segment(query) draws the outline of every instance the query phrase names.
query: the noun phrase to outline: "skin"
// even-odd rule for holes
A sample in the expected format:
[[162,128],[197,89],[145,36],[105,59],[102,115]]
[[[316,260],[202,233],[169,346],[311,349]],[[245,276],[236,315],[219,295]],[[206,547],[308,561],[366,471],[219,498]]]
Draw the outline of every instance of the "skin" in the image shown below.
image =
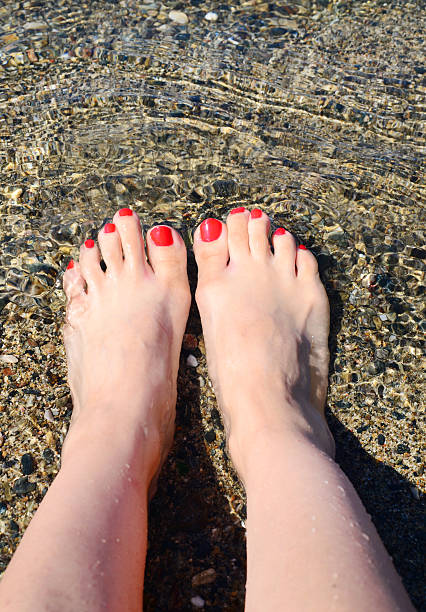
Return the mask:
[[[248,563],[246,611],[413,610],[389,558],[352,485],[334,461],[334,443],[323,414],[327,387],[329,310],[326,293],[320,281],[316,262],[309,250],[299,248],[288,231],[274,236],[272,253],[268,239],[269,219],[261,211],[251,216],[244,210],[229,215],[226,224],[208,222],[195,230],[194,249],[200,274],[196,297],[203,325],[209,367],[227,432],[229,451],[248,494],[247,544]],[[138,217],[130,211],[114,216],[115,231],[100,231],[97,246],[87,243],[81,247],[80,260],[63,275],[68,304],[64,335],[74,409],[72,422],[63,448],[61,468],[25,534],[0,584],[0,609],[5,612],[61,610],[98,611],[141,611],[146,546],[147,502],[173,437],[179,353],[190,303],[184,243],[178,233],[171,229],[172,243],[162,247],[154,244],[155,229],[147,233],[147,261]],[[101,254],[108,268],[105,274],[99,266]]]

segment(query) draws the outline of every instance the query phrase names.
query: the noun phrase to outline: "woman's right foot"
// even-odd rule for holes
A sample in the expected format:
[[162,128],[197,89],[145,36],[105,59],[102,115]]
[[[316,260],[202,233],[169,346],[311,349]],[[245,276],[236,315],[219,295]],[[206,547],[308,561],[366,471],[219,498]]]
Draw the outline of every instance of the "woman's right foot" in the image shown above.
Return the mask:
[[324,417],[324,407],[327,390],[329,355],[328,349],[329,309],[327,295],[319,277],[316,259],[305,247],[297,245],[293,236],[281,228],[273,236],[274,254],[270,248],[268,238],[269,220],[266,214],[256,209],[251,212],[241,208],[231,211],[225,224],[215,219],[207,219],[197,228],[194,238],[194,250],[199,270],[199,277],[196,297],[201,316],[209,369],[224,421],[231,456],[241,478],[245,481],[245,466],[252,447],[263,434],[274,435],[292,431],[311,438],[330,456],[334,456],[334,442]]

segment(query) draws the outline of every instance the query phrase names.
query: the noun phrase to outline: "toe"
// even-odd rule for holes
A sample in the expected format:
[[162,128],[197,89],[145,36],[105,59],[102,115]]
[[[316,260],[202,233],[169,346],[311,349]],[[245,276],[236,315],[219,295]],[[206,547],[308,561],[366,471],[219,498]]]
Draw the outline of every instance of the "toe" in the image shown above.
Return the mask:
[[296,260],[296,264],[297,276],[301,278],[311,278],[315,277],[318,273],[318,266],[317,261],[315,257],[312,252],[307,249],[304,245],[300,245],[297,249]]
[[147,238],[147,243],[149,262],[153,269],[156,276],[172,281],[180,282],[182,277],[186,278],[186,264],[187,258],[185,245],[179,233],[173,229],[164,225],[153,227],[148,233]]
[[248,226],[249,243],[251,255],[257,259],[264,259],[271,256],[271,252],[269,244],[268,235],[270,224],[268,216],[259,209],[256,208],[251,211]]
[[222,271],[226,268],[229,256],[227,237],[227,226],[217,219],[210,218],[203,221],[200,226],[196,229],[194,236],[194,252],[198,266],[199,278],[213,277]]
[[283,228],[278,228],[274,233],[273,237],[274,255],[274,262],[282,273],[295,277],[296,273],[296,269],[295,265],[296,259],[296,242],[292,234]]
[[119,234],[114,223],[107,223],[99,233],[98,236],[98,240],[101,250],[102,256],[107,268],[107,276],[111,275],[115,276],[120,273],[123,267],[123,253]]
[[132,270],[140,270],[146,266],[146,260],[143,237],[140,222],[137,214],[128,208],[121,208],[114,216],[113,220],[119,232],[124,259],[124,265]]
[[67,298],[68,303],[69,302],[85,293],[86,284],[80,267],[79,263],[71,260],[68,265],[63,277],[63,288]]
[[88,238],[80,249],[80,264],[81,272],[87,284],[87,289],[88,293],[96,289],[102,282],[104,278],[104,273],[100,266],[100,251],[94,240]]
[[240,258],[249,256],[250,251],[249,247],[248,228],[249,212],[243,207],[239,207],[230,211],[227,220],[228,241],[229,257],[231,261],[240,259]]

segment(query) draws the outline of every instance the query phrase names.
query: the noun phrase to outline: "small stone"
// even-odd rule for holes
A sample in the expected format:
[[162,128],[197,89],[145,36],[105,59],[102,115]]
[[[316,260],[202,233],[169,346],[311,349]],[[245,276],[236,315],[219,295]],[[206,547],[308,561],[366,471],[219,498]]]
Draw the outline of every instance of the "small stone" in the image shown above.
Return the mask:
[[198,344],[197,337],[193,334],[187,333],[189,334],[184,334],[183,339],[183,348],[187,350],[189,350],[197,348]]
[[21,478],[14,482],[13,489],[14,493],[18,495],[23,496],[28,494],[36,489],[36,483],[29,482],[27,477],[25,476]]
[[18,358],[12,355],[6,354],[2,354],[4,355],[0,355],[0,361],[1,361],[5,363],[9,363],[13,364],[18,362]]
[[54,343],[50,342],[48,342],[41,347],[41,351],[46,355],[52,354],[56,352],[56,346]]
[[400,454],[404,454],[410,452],[410,447],[406,444],[398,444],[396,450],[397,453]]
[[379,434],[377,437],[377,443],[380,445],[384,445],[385,443],[385,436],[383,434]]
[[5,502],[1,502],[0,505],[0,515],[5,514],[6,510],[7,510],[7,503]]
[[29,60],[31,63],[35,63],[38,61],[38,57],[35,52],[34,49],[28,49],[27,51],[27,55]]
[[10,530],[13,536],[14,535],[18,535],[19,533],[19,526],[14,520],[10,520],[9,525]]
[[214,568],[210,568],[203,571],[198,574],[193,576],[192,581],[192,587],[196,587],[214,582],[216,576],[216,572]]
[[210,430],[206,432],[204,436],[206,441],[210,443],[214,442],[216,439],[216,435],[214,430]]
[[205,600],[203,599],[199,596],[195,596],[191,598],[191,604],[197,608],[203,608],[205,604]]
[[49,464],[50,464],[53,462],[54,458],[54,452],[49,448],[48,448],[44,450],[42,455],[43,455],[44,460]]
[[379,314],[379,317],[381,321],[386,321],[387,319],[387,315],[385,314]]
[[28,475],[34,472],[36,468],[35,462],[31,454],[29,453],[25,453],[21,458],[21,470],[24,475]]
[[410,486],[410,491],[414,499],[418,500],[419,502],[420,498],[420,494],[418,488],[414,486],[412,486],[411,488]]
[[196,368],[198,365],[198,361],[194,355],[191,354],[187,356],[186,362],[189,367],[191,367]]
[[169,14],[169,18],[176,23],[180,25],[186,25],[188,22],[188,18],[186,14],[184,12],[180,11],[172,10]]
[[46,409],[44,413],[44,417],[47,421],[52,422],[54,422],[54,417],[52,412],[50,409]]
[[217,13],[213,12],[208,12],[205,16],[204,18],[208,21],[214,22],[217,21],[218,17]]

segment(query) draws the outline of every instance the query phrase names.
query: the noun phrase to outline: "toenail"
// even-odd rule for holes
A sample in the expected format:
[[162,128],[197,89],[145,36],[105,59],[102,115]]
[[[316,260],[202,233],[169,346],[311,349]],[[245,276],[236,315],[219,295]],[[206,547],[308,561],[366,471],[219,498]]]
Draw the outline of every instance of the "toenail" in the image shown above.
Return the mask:
[[127,208],[123,208],[119,210],[119,216],[131,216],[133,215],[133,211],[131,209]]
[[260,218],[262,215],[262,211],[259,209],[256,208],[252,210],[250,215],[252,219]]
[[242,213],[246,211],[245,207],[239,207],[232,209],[230,212],[231,215],[239,213]]
[[71,259],[68,264],[66,269],[68,270],[74,268],[74,260]]
[[273,236],[280,235],[284,235],[286,232],[287,231],[283,228],[279,228],[274,232]]
[[222,223],[216,219],[212,218],[208,218],[201,223],[200,228],[200,232],[202,241],[206,242],[210,242],[218,239],[221,234],[222,230]]
[[169,246],[173,244],[173,237],[171,229],[167,226],[157,226],[152,229],[150,235],[152,239],[156,246]]
[[107,223],[104,227],[104,232],[107,233],[114,233],[116,228],[114,223]]
[[85,241],[85,247],[89,249],[93,248],[95,243],[93,239],[89,239]]
[[301,244],[300,244],[298,248],[303,250],[307,250],[307,247]]

